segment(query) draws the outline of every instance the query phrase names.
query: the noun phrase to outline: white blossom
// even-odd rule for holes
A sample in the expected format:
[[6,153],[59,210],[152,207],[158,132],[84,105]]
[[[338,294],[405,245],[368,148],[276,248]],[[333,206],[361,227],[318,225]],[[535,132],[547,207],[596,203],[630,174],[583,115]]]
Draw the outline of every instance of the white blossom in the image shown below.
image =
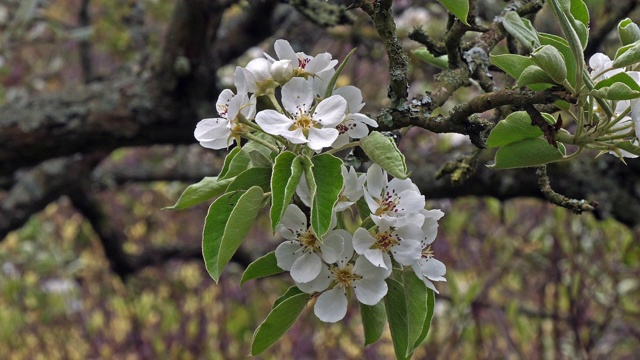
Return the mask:
[[344,250],[336,263],[325,267],[317,278],[308,284],[313,284],[316,288],[311,288],[306,284],[298,285],[301,290],[309,293],[316,292],[322,292],[319,296],[314,307],[314,312],[321,321],[334,323],[344,318],[348,306],[347,292],[353,290],[358,301],[367,305],[375,305],[387,294],[388,288],[385,279],[391,275],[391,262],[386,263],[386,268],[377,267],[372,264],[363,256],[356,258],[355,263],[351,261],[354,251],[351,245],[351,237],[345,232],[347,237],[344,242]]
[[[274,48],[279,60],[290,60],[293,67],[293,72],[294,76],[301,76],[306,78],[309,76],[314,76],[321,72],[334,67],[338,62],[332,59],[332,55],[326,52],[319,54],[314,57],[301,52],[295,52],[288,41],[281,39],[275,41]],[[267,54],[264,54],[271,63],[278,61]]]
[[410,179],[399,180],[395,178],[390,181],[388,181],[386,172],[377,164],[373,164],[367,171],[366,187],[364,193],[365,199],[372,214],[378,216],[384,215],[394,217],[400,217],[412,213],[417,213],[424,209],[425,203],[424,196],[421,195],[416,185],[412,183]]
[[284,270],[290,271],[292,278],[299,283],[306,283],[316,278],[322,269],[322,260],[328,263],[334,263],[343,251],[343,237],[342,232],[333,230],[328,232],[323,239],[319,238],[307,224],[307,218],[297,206],[292,204],[288,206],[276,231],[287,240],[280,244],[275,251],[278,266]]
[[198,123],[194,132],[195,137],[203,147],[213,149],[221,149],[228,148],[234,141],[239,142],[240,134],[246,131],[246,126],[241,123],[238,118],[242,116],[246,119],[250,119],[254,117],[256,109],[255,101],[255,97],[249,98],[247,94],[243,93],[235,94],[229,89],[225,89],[220,93],[216,106],[220,118],[207,118],[202,120]]
[[421,227],[423,223],[424,217],[419,214],[415,214],[414,218],[409,221],[399,221],[396,219],[385,216],[380,217],[372,215],[371,218],[377,226],[373,230],[369,230],[362,228],[358,228],[353,235],[353,245],[356,252],[361,255],[364,255],[373,265],[385,268],[389,262],[391,253],[397,262],[403,265],[411,265],[420,258],[421,244],[425,237]]
[[302,78],[293,78],[282,87],[282,103],[288,115],[282,114],[274,110],[263,110],[256,115],[256,122],[265,132],[275,135],[280,135],[296,145],[305,143],[312,149],[318,151],[325,147],[329,147],[335,140],[339,134],[334,127],[342,121],[347,104],[345,99],[336,95],[323,100],[313,108],[314,95],[310,83]]
[[376,121],[359,112],[364,106],[361,90],[354,86],[344,86],[333,91],[333,94],[341,96],[347,101],[347,108],[344,120],[336,127],[339,132],[339,135],[332,145],[333,148],[340,148],[348,144],[350,138],[355,139],[359,139],[368,135],[369,131],[369,126],[374,127],[378,126]]

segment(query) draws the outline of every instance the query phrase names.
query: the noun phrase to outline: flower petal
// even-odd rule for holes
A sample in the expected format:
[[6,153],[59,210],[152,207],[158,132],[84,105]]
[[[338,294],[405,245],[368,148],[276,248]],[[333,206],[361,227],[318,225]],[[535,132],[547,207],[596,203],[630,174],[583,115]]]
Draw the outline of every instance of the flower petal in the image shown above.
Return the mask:
[[273,135],[280,135],[284,132],[287,132],[289,128],[293,125],[293,121],[287,117],[280,113],[274,110],[269,109],[261,111],[256,115],[255,122],[266,132]]
[[291,267],[290,272],[291,276],[296,282],[301,283],[305,283],[313,280],[317,277],[321,270],[322,266],[322,262],[319,256],[312,252],[304,253],[304,254],[295,260]]
[[369,249],[365,250],[363,255],[367,258],[366,259],[370,261],[374,266],[379,267],[386,269],[387,269],[387,265],[385,263],[384,259],[384,255],[387,255],[380,249]]
[[418,261],[418,263],[423,276],[427,277],[433,281],[446,281],[446,278],[443,277],[446,273],[446,266],[440,261],[434,258],[429,258]]
[[365,251],[369,249],[375,244],[376,240],[369,232],[369,231],[363,228],[359,228],[354,232],[353,239],[353,247],[355,251],[359,254],[364,254]]
[[285,211],[282,218],[281,222],[276,229],[279,234],[287,239],[292,240],[297,240],[300,234],[307,231],[308,227],[307,219],[303,212],[294,204],[290,204]]
[[358,280],[354,281],[354,290],[358,301],[366,305],[374,305],[378,303],[387,293],[388,289],[387,285],[385,281],[381,279],[363,279]]
[[409,240],[403,240],[397,245],[392,247],[391,251],[395,259],[399,263],[403,265],[410,265],[416,262],[421,256],[421,244],[419,241]]
[[360,89],[354,86],[349,85],[349,86],[340,87],[333,92],[334,95],[339,95],[344,98],[347,102],[347,112],[352,114],[360,111],[364,105],[363,100],[362,94]]
[[386,174],[379,165],[374,164],[369,167],[367,174],[367,189],[371,196],[379,199],[382,193],[383,189],[387,184]]
[[329,264],[335,263],[339,258],[343,251],[344,245],[344,239],[341,232],[336,230],[332,230],[327,233],[324,237],[320,247],[322,255],[322,259]]
[[331,273],[327,265],[323,264],[320,272],[316,278],[309,282],[305,283],[296,283],[296,286],[302,291],[306,293],[310,293],[319,292],[324,290],[328,288],[332,281]]
[[276,258],[278,267],[284,270],[289,271],[294,263],[302,254],[300,243],[295,241],[285,241],[276,248],[275,253]]
[[290,59],[293,63],[294,67],[298,67],[298,56],[293,49],[288,41],[283,39],[279,39],[274,42],[274,47],[276,54],[280,60]]
[[286,111],[290,113],[291,116],[296,117],[300,116],[300,112],[307,114],[313,105],[314,97],[311,84],[303,78],[299,77],[294,77],[282,86],[282,103]]
[[313,128],[309,128],[308,141],[308,147],[314,150],[320,150],[323,148],[331,146],[339,134],[338,130],[333,128],[324,128],[320,129],[311,127]]
[[325,322],[334,323],[344,318],[346,314],[348,302],[346,294],[343,289],[336,287],[321,294],[318,298],[314,307],[314,313],[320,320]]
[[382,267],[378,267],[374,265],[365,257],[361,256],[356,259],[355,264],[353,268],[353,272],[365,278],[370,279],[384,279],[390,276],[392,269],[392,265],[390,257],[386,254],[383,254],[384,263],[386,268]]
[[338,95],[334,95],[325,99],[318,104],[312,116],[313,120],[318,122],[324,127],[334,127],[341,123],[344,118],[347,104],[345,99]]
[[332,55],[326,52],[317,55],[310,60],[305,67],[305,71],[310,74],[316,74],[334,67],[338,62],[332,59]]

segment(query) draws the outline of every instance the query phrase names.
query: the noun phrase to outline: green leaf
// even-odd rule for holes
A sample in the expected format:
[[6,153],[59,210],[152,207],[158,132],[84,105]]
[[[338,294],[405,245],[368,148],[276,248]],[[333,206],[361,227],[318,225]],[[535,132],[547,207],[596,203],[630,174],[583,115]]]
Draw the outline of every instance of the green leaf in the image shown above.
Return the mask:
[[276,157],[271,179],[272,199],[270,214],[272,230],[274,231],[279,223],[287,206],[291,201],[301,176],[303,170],[301,161],[296,155],[289,151],[285,151]]
[[506,31],[518,40],[528,51],[532,51],[541,45],[536,31],[529,20],[521,18],[515,11],[508,11],[504,17],[503,23],[502,23]]
[[300,294],[304,294],[304,292],[300,290],[297,286],[290,286],[284,294],[277,299],[276,300],[273,305],[272,308],[273,309],[279,305],[279,304],[293,296]]
[[427,336],[429,331],[432,319],[434,314],[435,302],[435,292],[431,289],[427,289],[427,312],[424,324],[421,333],[416,342],[414,346],[417,348],[424,340]]
[[615,100],[627,100],[640,97],[640,85],[630,76],[626,73],[622,72],[614,75],[597,83],[592,92],[593,95],[604,99]]
[[364,333],[364,347],[374,343],[379,340],[382,335],[387,319],[386,311],[383,300],[378,303],[378,304],[371,306],[359,303]]
[[505,169],[538,166],[563,159],[566,152],[563,144],[558,142],[558,149],[548,143],[545,139],[539,138],[527,139],[512,143],[500,148],[495,155],[495,163],[489,167],[500,169]]
[[555,83],[555,82],[546,71],[535,65],[533,65],[526,68],[518,79],[517,82],[517,86],[525,86],[535,84],[549,84],[550,86]]
[[238,190],[246,190],[254,186],[258,186],[265,192],[270,192],[271,168],[256,167],[254,168],[250,168],[241,173],[235,177],[225,192],[230,192]]
[[270,252],[254,261],[247,267],[242,276],[241,280],[240,285],[242,285],[247,281],[251,280],[265,277],[273,275],[280,273],[284,271],[277,264],[277,260],[274,252]]
[[631,19],[627,18],[619,23],[617,28],[620,41],[624,45],[628,45],[640,40],[640,29],[638,25],[634,23]]
[[314,174],[312,169],[314,165],[310,158],[307,156],[299,156],[299,158],[303,168],[305,179],[309,188],[309,198],[314,199],[316,195],[317,189],[316,180],[315,182]]
[[271,168],[273,165],[271,159],[266,156],[261,152],[258,150],[251,150],[249,153],[250,161],[251,159],[251,164],[255,167],[266,167]]
[[[248,151],[243,148],[238,151],[232,158],[229,162],[228,167],[226,159],[223,167],[224,175],[219,175],[219,179],[225,179],[235,177],[249,168],[251,164],[251,160]],[[223,174],[222,170],[220,174]],[[228,157],[232,154],[230,153]]]
[[613,62],[613,67],[618,68],[622,68],[640,62],[640,40],[626,46],[622,47],[617,51],[615,59]]
[[528,114],[524,111],[518,111],[510,114],[498,123],[491,132],[487,140],[487,147],[492,148],[505,146],[507,144],[530,138],[537,138],[543,135],[542,131],[539,127],[531,125],[531,120]]
[[442,69],[447,69],[448,65],[448,56],[444,55],[437,57],[430,53],[426,47],[422,47],[415,49],[411,52],[421,60],[425,62],[435,66]]
[[469,0],[437,0],[444,7],[452,14],[462,22],[467,25],[469,25],[467,21],[467,17],[469,12]]
[[577,73],[577,67],[576,60],[570,47],[566,40],[558,36],[550,34],[543,33],[539,33],[539,38],[542,45],[550,45],[554,47],[561,53],[565,60],[565,64],[567,73],[567,81],[571,84],[575,84],[575,80],[577,76],[583,76]]
[[409,347],[409,342],[407,310],[403,285],[396,280],[387,277],[388,292],[384,299],[390,331],[395,353],[397,359],[409,359],[406,355]]
[[181,210],[201,203],[211,199],[225,192],[226,189],[233,179],[218,180],[218,177],[205,177],[204,179],[197,183],[187,187],[173,206],[162,208],[169,210]]
[[219,176],[220,179],[224,179],[229,170],[232,161],[235,156],[239,153],[241,148],[239,147],[234,147],[225,158],[222,169],[221,170],[218,176]]
[[283,336],[289,328],[293,325],[304,309],[311,296],[310,294],[300,293],[289,297],[282,301],[276,306],[272,310],[266,318],[254,333],[251,351],[251,355],[255,356],[263,352],[276,342],[279,338]]
[[586,27],[589,27],[590,18],[587,6],[582,0],[570,0],[570,12],[572,16]]
[[531,55],[533,61],[552,78],[555,83],[562,84],[567,78],[567,71],[566,62],[563,56],[558,49],[550,45],[543,45],[535,50]]
[[490,58],[492,63],[504,71],[512,77],[518,79],[524,70],[528,67],[535,64],[531,58],[525,56],[513,54],[502,54],[500,55],[491,55]]
[[428,310],[427,305],[427,288],[423,281],[412,271],[403,271],[402,278],[406,305],[407,309],[408,331],[408,345],[406,355],[408,358],[412,354],[415,348],[419,345],[418,340],[422,332],[427,315]]
[[334,74],[330,80],[326,89],[324,96],[324,98],[328,98],[332,95],[337,81],[349,60],[352,54],[355,52],[356,48],[353,48],[347,55]]
[[342,161],[338,158],[330,154],[325,153],[312,157],[311,161],[313,164],[312,170],[316,185],[322,191],[316,191],[312,204],[311,211],[311,224],[315,234],[321,237],[325,235],[329,229],[331,224],[334,206],[337,202],[343,186],[344,180],[342,176]]
[[397,147],[393,139],[388,138],[376,131],[372,131],[369,135],[360,140],[360,146],[370,158],[373,161],[395,178],[404,179],[408,177],[406,164],[404,156]]
[[240,191],[226,194],[218,198],[210,207],[205,220],[203,235],[203,254],[207,270],[216,283],[221,273],[241,244],[252,225],[262,205],[263,193],[259,186],[255,186],[244,192]]

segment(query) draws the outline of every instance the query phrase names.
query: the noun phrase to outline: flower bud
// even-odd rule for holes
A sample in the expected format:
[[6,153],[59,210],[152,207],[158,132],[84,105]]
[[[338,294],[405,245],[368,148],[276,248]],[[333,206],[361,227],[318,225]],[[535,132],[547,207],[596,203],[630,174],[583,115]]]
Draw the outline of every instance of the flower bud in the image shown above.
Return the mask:
[[279,60],[271,64],[270,70],[272,78],[276,81],[280,83],[286,82],[292,78],[294,69],[292,64],[290,60]]

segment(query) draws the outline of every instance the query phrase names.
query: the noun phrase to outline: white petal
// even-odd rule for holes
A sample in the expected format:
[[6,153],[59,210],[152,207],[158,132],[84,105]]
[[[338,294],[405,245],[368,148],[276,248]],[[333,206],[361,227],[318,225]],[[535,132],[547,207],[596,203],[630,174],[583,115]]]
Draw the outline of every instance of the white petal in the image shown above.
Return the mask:
[[344,134],[339,134],[336,138],[336,139],[331,145],[332,148],[337,149],[338,149],[348,144],[349,142],[349,135],[346,133],[342,133]]
[[307,73],[314,74],[327,70],[333,67],[338,62],[333,62],[331,54],[325,52],[317,55],[311,59],[307,65],[306,64],[305,70]]
[[296,144],[300,144],[307,143],[308,141],[303,132],[301,128],[292,131],[288,130],[285,130],[281,131],[279,135],[283,136],[286,139],[292,143]]
[[374,265],[365,257],[361,256],[356,259],[355,264],[353,268],[353,272],[365,278],[370,279],[384,279],[390,276],[392,269],[392,265],[390,257],[386,254],[383,254],[385,268],[383,267],[378,267]]
[[285,241],[276,248],[275,253],[278,267],[284,270],[289,271],[294,262],[301,256],[303,255],[301,248],[300,243],[295,241]]
[[237,66],[234,73],[234,84],[236,88],[238,93],[247,93],[247,82],[246,78],[245,73],[241,67]]
[[280,135],[285,132],[293,125],[293,121],[287,117],[274,110],[269,109],[261,111],[256,115],[255,122],[266,132],[270,134],[276,135]]
[[391,251],[395,259],[399,263],[403,265],[410,265],[416,262],[421,256],[421,252],[422,248],[420,242],[411,240],[403,240],[397,245],[392,247]]
[[296,188],[296,193],[299,197],[303,204],[310,208],[311,206],[312,199],[311,198],[310,190],[307,183],[306,178],[305,176],[301,176],[298,184]]
[[344,241],[341,231],[332,230],[327,233],[324,237],[320,247],[322,255],[322,259],[329,264],[335,263],[339,258],[343,251],[343,247]]
[[369,231],[363,228],[359,228],[354,232],[353,239],[353,246],[355,251],[359,254],[364,254],[365,251],[371,248],[376,241],[374,237],[369,233]]
[[382,192],[387,183],[386,174],[379,165],[375,164],[371,165],[367,172],[367,188],[369,192],[372,196],[376,198],[380,198]]
[[374,266],[379,267],[386,269],[387,269],[387,267],[384,260],[384,255],[387,255],[380,249],[368,249],[366,250],[365,250],[363,255],[367,258],[366,259],[370,261]]
[[328,86],[331,79],[335,73],[335,69],[330,68],[322,72],[318,73],[313,78],[313,89],[315,94],[320,97],[324,97]]
[[345,210],[351,207],[356,202],[348,201],[341,201],[337,202],[334,208],[335,213],[336,212],[340,212]]
[[424,235],[423,246],[426,245],[431,244],[435,239],[437,235],[438,228],[438,224],[437,221],[432,218],[425,218],[422,227],[422,231]]
[[354,290],[358,301],[366,305],[374,305],[378,303],[387,293],[388,289],[387,285],[385,281],[380,279],[362,279],[354,281]]
[[336,287],[321,294],[318,298],[314,307],[314,312],[319,319],[325,322],[334,323],[344,318],[346,314],[348,302],[347,297],[343,289]]
[[277,56],[281,60],[290,59],[293,63],[294,67],[298,67],[298,56],[294,51],[290,44],[287,40],[280,39],[275,41],[274,46],[275,51]]
[[[365,200],[368,206],[371,213],[374,214],[376,213],[380,206],[378,202],[372,197],[367,187],[367,190],[363,190],[363,194],[365,198]],[[375,195],[378,197],[379,199],[379,195]]]
[[444,212],[439,209],[433,209],[429,210],[422,210],[421,212],[427,219],[427,217],[432,218],[437,221],[438,220],[440,220],[445,214]]
[[235,96],[233,92],[229,89],[224,89],[220,94],[217,100],[216,104],[216,108],[220,116],[224,118],[227,118],[228,109],[231,99]]
[[443,277],[446,273],[446,268],[445,264],[438,260],[434,258],[429,258],[425,259],[421,259],[418,264],[423,275],[429,278],[434,281],[445,281],[447,280]]
[[[351,125],[349,126],[349,130],[347,130],[347,134],[352,138],[356,139],[360,139],[368,135],[369,133],[369,129],[365,124],[361,122],[353,121]],[[359,114],[355,114],[353,115],[357,115]]]
[[267,59],[263,58],[257,58],[250,61],[245,68],[248,71],[253,75],[254,81],[258,82],[262,82],[266,80],[271,78],[270,69],[270,63]]
[[402,192],[397,196],[401,199],[398,205],[398,213],[402,215],[409,213],[418,213],[424,209],[425,204],[425,200],[423,195],[416,191],[411,190],[407,190]]
[[217,139],[222,138],[226,138],[230,133],[229,129],[227,128],[228,120],[223,118],[208,118],[200,121],[196,126],[194,133],[195,138],[199,141],[204,141]]
[[285,211],[281,220],[281,222],[276,229],[279,234],[287,239],[292,240],[297,240],[300,233],[307,231],[308,227],[307,219],[303,212],[294,204],[290,204]]
[[294,77],[282,86],[282,103],[286,111],[290,113],[291,116],[298,117],[301,111],[306,114],[312,108],[314,97],[312,87],[308,80],[300,77]]
[[317,277],[321,270],[322,266],[322,262],[320,258],[317,254],[311,252],[309,253],[305,253],[297,259],[293,263],[290,270],[291,277],[298,283],[305,283],[313,280]]
[[232,145],[235,141],[233,138],[220,138],[218,139],[202,141],[199,142],[202,147],[217,150],[223,149],[227,148]]
[[338,264],[342,266],[351,260],[353,256],[354,252],[352,235],[346,230],[338,229],[337,231],[341,232],[344,241],[343,244],[343,250],[338,259]]
[[[404,241],[410,240],[420,242],[423,240],[424,236],[422,229],[419,225],[421,225],[421,220],[416,223],[408,223],[397,227],[395,233],[401,237]],[[419,219],[423,219],[420,215]]]
[[296,283],[296,286],[302,291],[306,293],[310,293],[319,292],[324,290],[328,288],[332,281],[331,273],[327,265],[323,265],[320,272],[317,277],[313,280],[309,282],[305,283]]
[[324,127],[334,127],[341,123],[345,116],[346,106],[346,100],[340,96],[334,95],[325,99],[318,104],[311,118],[319,123]]
[[347,107],[348,113],[356,113],[360,111],[364,105],[361,90],[354,86],[348,86],[340,87],[333,92],[334,95],[339,95],[343,97],[347,102]]
[[335,140],[338,136],[339,133],[337,129],[331,128],[324,128],[320,129],[311,127],[313,128],[309,128],[308,143],[309,148],[316,150],[320,150],[331,145]]

